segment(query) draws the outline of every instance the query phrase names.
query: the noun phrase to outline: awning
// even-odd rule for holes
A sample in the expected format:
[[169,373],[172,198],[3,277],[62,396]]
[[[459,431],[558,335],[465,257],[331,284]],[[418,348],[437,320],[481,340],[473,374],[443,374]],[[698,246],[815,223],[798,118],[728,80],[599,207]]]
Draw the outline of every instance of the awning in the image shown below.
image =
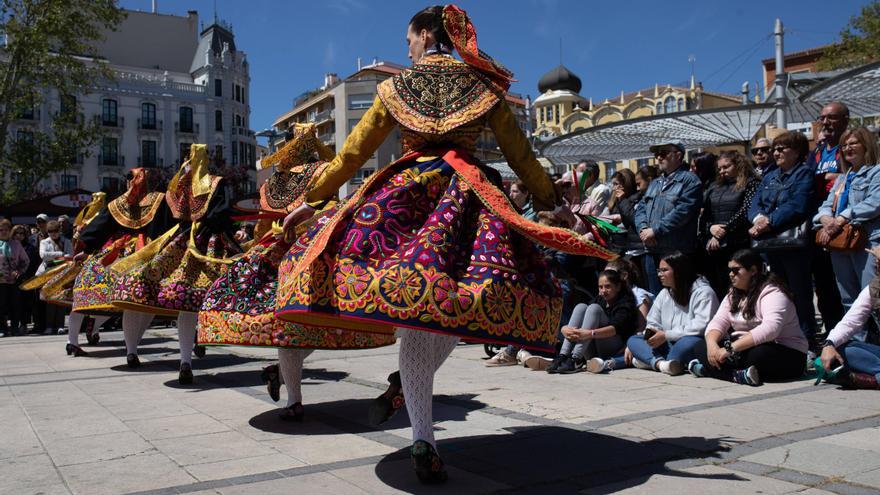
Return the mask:
[[800,97],[801,101],[815,102],[823,105],[832,101],[841,101],[849,107],[851,115],[861,117],[868,117],[880,115],[880,62],[875,62],[844,72],[817,85],[805,92]]
[[557,165],[569,164],[584,159],[599,161],[612,161],[650,157],[649,146],[668,140],[679,140],[689,149],[699,148],[750,141],[758,131],[774,114],[773,104],[762,103],[722,108],[689,111],[643,117],[583,129],[549,140],[540,150],[542,155]]

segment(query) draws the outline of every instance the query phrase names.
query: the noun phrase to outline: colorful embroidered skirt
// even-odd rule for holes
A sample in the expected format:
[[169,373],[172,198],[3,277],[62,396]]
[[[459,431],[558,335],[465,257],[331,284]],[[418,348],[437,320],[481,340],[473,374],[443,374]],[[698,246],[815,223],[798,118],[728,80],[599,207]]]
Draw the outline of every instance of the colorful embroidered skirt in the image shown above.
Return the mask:
[[73,301],[73,288],[75,280],[83,266],[68,260],[54,275],[45,282],[40,289],[40,298],[47,303],[67,307],[71,306]]
[[[128,309],[154,314],[176,316],[178,312],[198,312],[209,287],[220,275],[224,265],[221,261],[227,254],[226,245],[219,234],[201,233],[196,240],[194,247],[207,256],[199,255],[189,248],[189,228],[184,232],[178,233],[169,239],[159,238],[153,243],[159,243],[156,254],[120,274],[113,288],[112,301],[113,306],[123,310]],[[126,263],[130,259],[123,259],[119,262]],[[151,250],[152,246],[148,245],[144,250]],[[112,264],[112,269],[118,268]]]
[[274,311],[279,261],[290,248],[290,243],[278,240],[269,234],[253,247],[245,256],[230,264],[209,290],[199,313],[198,342],[204,345],[230,345],[287,348],[330,349],[358,349],[373,348],[393,344],[395,336],[335,329],[313,327],[281,321],[275,318]]
[[525,221],[486,176],[486,172],[469,155],[453,150],[438,158],[405,157],[376,174],[344,204],[327,211],[294,244],[280,265],[276,317],[298,323],[391,334],[396,327],[443,333],[472,340],[548,350],[554,349],[562,305],[560,289],[535,242],[570,252],[613,258],[613,254],[566,231]]
[[111,304],[111,300],[113,289],[118,278],[117,274],[109,268],[110,264],[118,258],[123,258],[131,254],[134,250],[134,243],[129,243],[123,246],[116,245],[114,242],[110,242],[98,252],[86,259],[73,287],[73,311],[87,314],[102,315],[110,315],[118,313],[119,309]]

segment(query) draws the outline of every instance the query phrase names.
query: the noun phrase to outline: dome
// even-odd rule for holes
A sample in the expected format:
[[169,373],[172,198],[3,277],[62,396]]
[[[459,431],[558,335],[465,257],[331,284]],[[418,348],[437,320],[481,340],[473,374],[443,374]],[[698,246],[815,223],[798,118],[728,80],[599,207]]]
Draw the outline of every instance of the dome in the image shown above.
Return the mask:
[[544,93],[554,90],[568,90],[578,94],[582,87],[581,79],[563,65],[559,65],[541,77],[538,84],[539,92]]

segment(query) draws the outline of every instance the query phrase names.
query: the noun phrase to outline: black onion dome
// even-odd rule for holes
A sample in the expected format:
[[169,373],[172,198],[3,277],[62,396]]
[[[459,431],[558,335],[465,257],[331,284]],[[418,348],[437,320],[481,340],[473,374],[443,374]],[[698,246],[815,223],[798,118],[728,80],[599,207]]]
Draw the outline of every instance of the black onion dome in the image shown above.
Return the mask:
[[538,84],[539,92],[543,94],[549,91],[556,90],[569,90],[575,93],[579,93],[582,87],[581,79],[564,66],[560,65],[541,77]]

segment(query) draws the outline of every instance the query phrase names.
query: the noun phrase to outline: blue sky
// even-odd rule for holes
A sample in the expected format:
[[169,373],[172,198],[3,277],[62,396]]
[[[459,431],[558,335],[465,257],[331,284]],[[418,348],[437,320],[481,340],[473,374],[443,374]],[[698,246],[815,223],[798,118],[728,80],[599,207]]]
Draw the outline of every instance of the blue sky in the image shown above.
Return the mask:
[[[686,0],[647,1],[507,0],[462,0],[457,4],[467,11],[476,26],[480,47],[511,69],[518,80],[510,90],[536,97],[539,77],[560,63],[560,39],[563,63],[583,80],[582,95],[599,101],[659,83],[681,84],[690,78],[689,55],[695,55],[695,74],[706,90],[738,94],[743,81],[762,81],[760,59],[773,57],[772,27],[775,18],[780,16],[788,32],[785,41],[786,53],[830,43],[867,1],[843,0],[756,1]],[[325,73],[334,72],[345,78],[356,70],[357,56],[368,62],[374,57],[406,65],[405,29],[413,14],[430,3],[395,0],[246,0],[216,0],[218,16],[233,25],[237,47],[247,53],[251,69],[251,128],[258,130],[269,127],[276,117],[290,109],[293,97],[321,85]],[[203,22],[212,20],[215,0],[158,0],[160,13],[184,15],[187,10],[197,10]],[[150,10],[151,0],[121,0],[123,8]]]

